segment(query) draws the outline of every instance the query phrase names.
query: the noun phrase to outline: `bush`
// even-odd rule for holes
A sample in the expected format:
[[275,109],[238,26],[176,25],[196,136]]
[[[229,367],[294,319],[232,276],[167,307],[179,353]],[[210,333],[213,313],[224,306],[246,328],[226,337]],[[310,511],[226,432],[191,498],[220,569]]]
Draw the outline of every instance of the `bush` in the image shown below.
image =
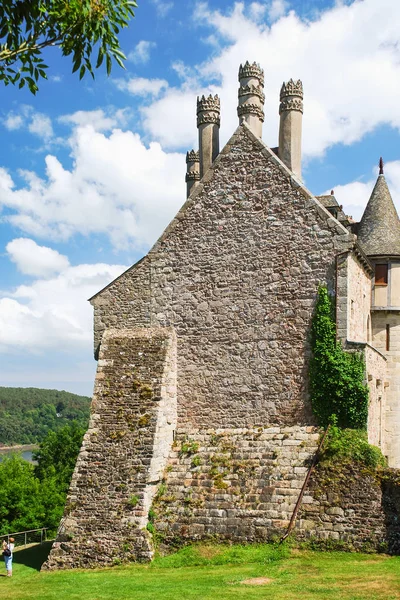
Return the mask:
[[368,443],[367,434],[365,430],[346,429],[341,429],[335,425],[331,425],[323,450],[321,454],[320,463],[323,465],[340,463],[342,465],[356,462],[373,469],[386,466],[386,460],[379,448]]

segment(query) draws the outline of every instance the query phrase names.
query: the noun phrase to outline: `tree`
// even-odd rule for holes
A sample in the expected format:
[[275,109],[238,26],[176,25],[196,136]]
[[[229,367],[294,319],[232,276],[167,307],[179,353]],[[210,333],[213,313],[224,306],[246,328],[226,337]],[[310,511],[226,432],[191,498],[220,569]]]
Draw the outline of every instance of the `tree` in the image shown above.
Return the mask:
[[66,425],[56,432],[50,430],[39,446],[39,450],[34,453],[34,458],[38,463],[35,468],[35,475],[42,481],[53,478],[57,481],[60,491],[67,492],[72,475],[82,442],[84,431],[77,423],[73,422],[72,424]]
[[[73,72],[79,71],[80,79],[88,72],[94,77],[93,68],[99,68],[105,60],[107,75],[111,72],[113,58],[123,69],[125,57],[120,48],[118,37],[121,29],[127,27],[137,5],[135,0],[2,0],[0,4],[0,79],[5,85],[18,83],[20,89],[26,85],[34,95],[38,89],[38,81],[42,78],[47,79],[46,71],[47,67],[42,58],[42,51],[48,46],[59,46],[63,56],[72,56]],[[92,62],[93,53],[97,54],[96,63]]]

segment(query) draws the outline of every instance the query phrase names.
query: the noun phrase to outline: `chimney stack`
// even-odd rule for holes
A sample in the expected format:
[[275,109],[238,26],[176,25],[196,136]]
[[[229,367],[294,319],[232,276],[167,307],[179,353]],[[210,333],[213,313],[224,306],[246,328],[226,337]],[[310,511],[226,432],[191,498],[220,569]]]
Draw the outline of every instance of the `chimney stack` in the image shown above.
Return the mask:
[[301,179],[301,148],[302,126],[303,102],[303,86],[301,80],[295,81],[291,78],[287,83],[283,83],[280,93],[280,103],[279,112],[280,116],[279,139],[279,157],[296,176]]
[[263,92],[264,82],[264,72],[256,62],[250,64],[247,60],[244,66],[240,64],[239,71],[239,83],[240,85],[238,93],[239,101],[237,112],[239,117],[239,124],[246,122],[250,128],[257,137],[261,138],[262,134],[262,124],[264,120],[264,115],[263,108],[265,97]]
[[205,174],[219,153],[219,138],[220,116],[220,100],[218,95],[205,97],[204,94],[201,98],[197,97],[197,125],[199,132],[199,149],[200,171],[200,179]]
[[193,150],[193,149],[189,152],[187,152],[186,157],[187,171],[185,180],[187,185],[187,197],[189,197],[192,189],[197,186],[200,180],[199,152]]

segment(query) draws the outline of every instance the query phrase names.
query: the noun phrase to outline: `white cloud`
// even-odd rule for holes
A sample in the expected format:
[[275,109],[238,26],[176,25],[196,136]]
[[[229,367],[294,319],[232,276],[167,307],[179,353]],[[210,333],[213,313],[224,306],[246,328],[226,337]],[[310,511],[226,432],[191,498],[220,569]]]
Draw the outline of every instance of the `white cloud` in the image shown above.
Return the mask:
[[92,308],[86,300],[127,268],[119,265],[94,264],[90,265],[69,266],[62,273],[49,280],[39,279],[29,286],[23,285],[17,288],[15,292],[0,299],[0,352],[22,349],[28,352],[39,352],[46,349],[65,350],[69,348],[77,349],[84,347],[89,354],[92,338]]
[[78,126],[83,126],[90,125],[97,131],[105,131],[110,130],[114,127],[126,123],[127,117],[127,109],[121,109],[114,112],[109,116],[101,109],[90,111],[85,111],[81,110],[69,115],[63,115],[57,120],[62,123]]
[[171,1],[163,0],[151,0],[152,4],[155,5],[155,6],[157,13],[160,17],[164,17],[171,11],[175,4]]
[[9,130],[21,129],[23,127],[27,127],[28,131],[42,139],[43,141],[48,142],[52,139],[54,134],[51,120],[47,115],[35,111],[31,105],[21,105],[19,109],[19,113],[10,112],[3,121],[3,125]]
[[137,64],[145,64],[149,61],[150,57],[150,53],[152,49],[156,47],[156,43],[151,41],[141,40],[135,47],[132,52],[129,53],[127,59]]
[[168,82],[163,79],[149,79],[138,77],[132,78],[126,81],[121,79],[116,80],[115,83],[120,90],[127,91],[134,95],[145,97],[146,96],[151,96],[156,97],[164,90],[168,88]]
[[[283,79],[302,78],[304,87],[303,151],[305,158],[320,156],[335,143],[351,144],[384,123],[400,130],[400,112],[397,107],[400,94],[400,31],[397,24],[400,20],[400,4],[389,0],[366,0],[362,2],[338,3],[332,8],[320,13],[312,20],[303,21],[292,11],[278,18],[286,10],[285,3],[280,0],[267,5],[277,19],[271,26],[259,20],[252,2],[248,10],[243,3],[237,3],[226,13],[210,9],[206,3],[199,3],[195,8],[194,21],[211,31],[211,35],[220,40],[221,48],[203,63],[197,65],[197,79],[193,78],[193,68],[179,88],[169,88],[161,99],[157,99],[144,109],[145,126],[152,137],[161,141],[166,148],[189,147],[196,133],[193,129],[195,110],[195,96],[204,91],[218,92],[221,97],[221,144],[225,143],[237,125],[237,73],[239,64],[247,59],[259,62],[265,71],[266,113],[263,137],[268,145],[277,146],[279,93]],[[180,65],[180,75],[184,74],[184,68]],[[211,86],[209,81],[220,82]]]
[[16,130],[21,128],[23,125],[23,119],[21,115],[16,115],[12,113],[9,113],[5,119],[3,121],[4,126],[10,131]]
[[[343,205],[344,211],[358,221],[360,220],[375,184],[378,173],[377,166],[373,171],[373,175],[368,182],[354,181],[344,185],[338,185],[334,188],[335,196],[338,202]],[[398,212],[400,215],[400,160],[386,163],[384,167],[385,177],[393,200],[396,206]]]
[[69,266],[68,258],[54,250],[45,246],[40,246],[30,239],[26,238],[17,238],[8,243],[6,247],[10,260],[16,264],[18,270],[22,273],[32,276],[45,278],[50,276],[65,269]]
[[28,129],[32,134],[36,135],[45,141],[49,141],[53,136],[54,134],[52,126],[51,119],[47,116],[43,114],[39,113],[33,113],[29,124]]
[[284,0],[273,0],[268,8],[268,16],[270,20],[270,21],[274,21],[282,17],[286,12],[288,7],[288,3]]
[[128,244],[143,248],[152,243],[174,215],[185,199],[185,159],[183,154],[165,153],[159,144],[154,142],[146,148],[139,135],[115,129],[109,137],[89,126],[74,128],[70,141],[73,165],[70,170],[66,169],[54,155],[46,155],[46,178],[41,178],[29,171],[19,172],[25,181],[24,187],[16,188],[8,172],[0,168],[0,204],[9,208],[9,214],[3,218],[29,235],[40,237],[65,240],[77,233],[85,235],[100,233],[107,235],[117,248]]

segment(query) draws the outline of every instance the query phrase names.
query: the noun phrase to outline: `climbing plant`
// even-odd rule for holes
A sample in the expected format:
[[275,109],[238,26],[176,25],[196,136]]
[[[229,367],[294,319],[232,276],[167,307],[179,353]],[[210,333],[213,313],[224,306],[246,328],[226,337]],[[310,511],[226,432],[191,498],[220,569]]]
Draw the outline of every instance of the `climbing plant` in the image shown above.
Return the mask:
[[336,331],[333,304],[326,288],[321,286],[318,291],[318,298],[312,325],[311,337],[312,345],[312,358],[310,364],[310,376],[311,400],[314,413],[322,426],[327,426],[331,420],[332,415],[336,415],[337,425],[341,428],[365,429],[367,424],[368,410],[368,388],[365,382],[365,367],[362,355],[358,352],[346,352],[342,347],[341,343],[336,340]]

